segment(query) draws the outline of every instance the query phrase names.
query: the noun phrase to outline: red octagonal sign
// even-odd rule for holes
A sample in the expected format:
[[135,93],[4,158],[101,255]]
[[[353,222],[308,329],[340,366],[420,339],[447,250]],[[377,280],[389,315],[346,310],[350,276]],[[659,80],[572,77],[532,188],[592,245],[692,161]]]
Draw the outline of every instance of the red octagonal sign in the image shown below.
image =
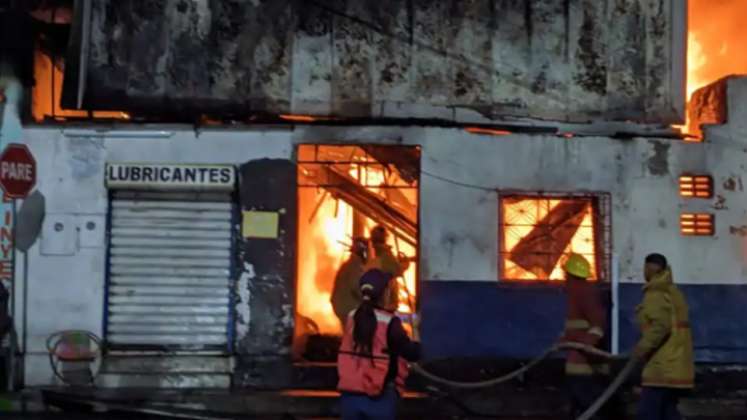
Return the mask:
[[22,144],[9,144],[5,149],[0,156],[0,185],[8,198],[25,198],[33,188],[36,182],[36,162],[27,146]]

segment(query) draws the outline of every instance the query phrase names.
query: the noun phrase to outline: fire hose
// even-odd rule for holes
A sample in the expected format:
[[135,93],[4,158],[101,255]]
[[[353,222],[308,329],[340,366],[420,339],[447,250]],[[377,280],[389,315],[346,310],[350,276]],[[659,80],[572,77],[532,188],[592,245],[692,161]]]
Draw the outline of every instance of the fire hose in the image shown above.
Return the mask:
[[[467,389],[475,389],[491,387],[511,380],[525,373],[555,352],[572,349],[579,350],[602,358],[613,359],[613,355],[602,350],[580,343],[567,342],[554,345],[519,369],[499,377],[483,381],[469,382],[455,381],[444,378],[430,372],[417,363],[411,366],[412,371],[433,382],[454,388]],[[630,358],[625,366],[608,387],[597,399],[577,420],[588,420],[592,418],[618,390],[633,371],[637,364],[636,358]]]
[[[556,352],[567,350],[579,350],[591,355],[607,359],[612,359],[616,357],[610,353],[582,343],[572,342],[562,342],[554,345],[519,369],[496,378],[473,382],[453,381],[431,373],[419,364],[412,364],[410,370],[433,382],[454,388],[469,389],[489,388],[509,381],[522,375]],[[631,356],[624,367],[607,388],[577,420],[590,420],[619,389],[632,373],[637,365],[638,360]],[[414,308],[411,294],[405,282],[404,287],[410,307]],[[412,321],[411,326],[413,332],[418,331]]]

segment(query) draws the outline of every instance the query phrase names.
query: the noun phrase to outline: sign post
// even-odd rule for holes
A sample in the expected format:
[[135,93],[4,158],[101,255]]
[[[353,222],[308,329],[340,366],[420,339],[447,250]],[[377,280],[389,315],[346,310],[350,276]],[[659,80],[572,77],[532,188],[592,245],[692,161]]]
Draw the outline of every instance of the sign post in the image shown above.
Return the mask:
[[[0,185],[6,197],[12,200],[12,219],[13,227],[11,237],[11,249],[12,249],[10,294],[13,308],[12,312],[15,316],[15,300],[16,280],[15,276],[16,254],[16,199],[26,198],[36,184],[36,161],[26,145],[10,143],[0,155]],[[11,382],[15,380],[15,370],[18,341],[16,335],[11,331],[10,336],[11,355],[10,372],[6,372]],[[23,335],[25,339],[27,329],[27,306],[28,284],[24,283]],[[24,354],[26,344],[24,338],[23,348]]]

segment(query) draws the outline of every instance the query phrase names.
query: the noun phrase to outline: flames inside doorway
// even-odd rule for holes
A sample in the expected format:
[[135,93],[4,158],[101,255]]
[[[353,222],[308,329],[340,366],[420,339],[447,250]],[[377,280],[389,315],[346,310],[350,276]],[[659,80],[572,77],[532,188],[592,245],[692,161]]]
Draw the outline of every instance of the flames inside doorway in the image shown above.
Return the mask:
[[[338,270],[351,255],[350,249],[354,237],[370,238],[371,230],[378,225],[384,226],[388,232],[388,243],[393,254],[408,265],[403,275],[398,278],[398,311],[403,314],[414,313],[417,293],[417,236],[419,151],[416,147],[300,145],[299,149],[298,180],[299,212],[299,230],[297,288],[297,316],[294,352],[298,357],[322,337],[332,337],[341,335],[342,329],[330,299]],[[369,260],[375,253],[369,245]]]

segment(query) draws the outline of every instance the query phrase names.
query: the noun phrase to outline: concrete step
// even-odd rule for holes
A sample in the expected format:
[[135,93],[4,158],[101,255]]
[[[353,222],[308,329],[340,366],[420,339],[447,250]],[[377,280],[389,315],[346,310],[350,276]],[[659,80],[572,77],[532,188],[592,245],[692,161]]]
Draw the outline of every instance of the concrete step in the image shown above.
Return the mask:
[[124,374],[153,373],[219,373],[230,374],[233,369],[233,358],[225,356],[193,356],[135,355],[107,355],[102,362],[101,373]]
[[186,355],[157,355],[122,354],[118,355],[107,355],[103,360],[100,372],[96,380],[96,386],[104,388],[149,388],[158,389],[213,388],[226,389],[230,387],[233,368],[233,361],[232,357],[218,356]]
[[231,385],[231,375],[226,373],[112,373],[104,373],[99,374],[95,382],[95,386],[103,388],[141,388],[164,389],[178,389],[197,388],[202,389],[209,388],[228,389]]

